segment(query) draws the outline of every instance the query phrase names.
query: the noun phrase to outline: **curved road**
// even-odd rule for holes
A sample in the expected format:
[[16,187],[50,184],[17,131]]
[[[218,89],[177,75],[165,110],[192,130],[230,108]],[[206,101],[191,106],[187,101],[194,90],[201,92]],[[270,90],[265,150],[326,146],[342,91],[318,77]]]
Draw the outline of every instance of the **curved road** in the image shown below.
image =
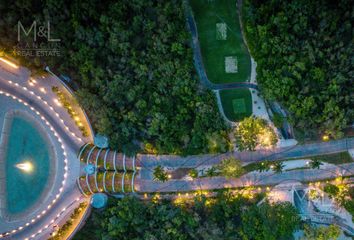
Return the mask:
[[80,144],[76,141],[62,128],[62,124],[58,121],[57,117],[52,115],[52,114],[47,113],[49,112],[43,108],[42,104],[38,103],[38,101],[35,101],[31,98],[30,98],[20,90],[17,89],[12,86],[9,86],[0,76],[0,89],[4,91],[19,97],[27,102],[36,109],[38,109],[44,117],[48,120],[58,133],[68,145],[72,147],[75,152],[77,152],[81,146],[83,144]]

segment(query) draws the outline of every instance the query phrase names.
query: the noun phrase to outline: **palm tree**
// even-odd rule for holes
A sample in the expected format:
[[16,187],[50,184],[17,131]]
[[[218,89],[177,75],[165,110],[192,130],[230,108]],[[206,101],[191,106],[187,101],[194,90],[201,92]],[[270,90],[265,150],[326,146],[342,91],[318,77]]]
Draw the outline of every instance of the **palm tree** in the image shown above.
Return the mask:
[[316,159],[313,160],[309,163],[311,168],[313,169],[317,169],[315,168],[319,169],[321,165],[322,165],[324,164],[320,161]]
[[281,162],[276,162],[273,164],[273,168],[274,172],[279,173],[283,172],[284,167],[285,167],[283,162],[279,161]]
[[260,173],[261,172],[268,171],[270,168],[270,162],[267,160],[264,161],[259,163],[258,162],[257,169]]
[[213,177],[218,175],[218,174],[215,167],[213,166],[206,171],[206,176],[209,177]]
[[156,181],[160,181],[164,182],[168,180],[168,176],[166,172],[162,167],[162,166],[158,165],[160,166],[155,167],[154,170],[153,175],[153,179]]
[[189,174],[190,177],[194,179],[197,178],[198,178],[198,171],[195,169],[191,169],[188,174]]

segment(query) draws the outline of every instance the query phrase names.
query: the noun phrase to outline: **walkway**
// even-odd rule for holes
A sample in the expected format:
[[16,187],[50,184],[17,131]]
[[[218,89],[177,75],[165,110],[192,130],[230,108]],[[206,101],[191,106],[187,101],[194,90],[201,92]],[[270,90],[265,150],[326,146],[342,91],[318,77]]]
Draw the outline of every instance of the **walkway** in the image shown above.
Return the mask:
[[242,152],[233,152],[221,154],[217,154],[195,155],[184,157],[173,155],[161,155],[157,156],[153,155],[137,155],[137,162],[143,167],[142,171],[146,170],[149,171],[160,164],[165,167],[178,168],[195,168],[199,166],[208,166],[218,164],[221,160],[231,156],[241,160],[243,164],[247,164],[264,160],[274,160],[294,158],[303,158],[316,155],[328,154],[345,151],[354,148],[354,138],[348,138],[344,139],[303,145],[299,145],[283,148],[277,148],[269,150],[261,150],[253,152],[246,151]]
[[337,166],[334,165],[326,169],[318,169],[297,170],[275,174],[263,173],[249,173],[237,178],[227,179],[223,177],[215,177],[211,178],[205,177],[190,181],[186,180],[171,180],[163,183],[161,182],[156,182],[149,180],[141,180],[136,182],[136,190],[146,192],[180,192],[200,190],[209,190],[225,188],[234,188],[252,186],[263,186],[276,185],[289,180],[303,182],[309,182],[335,178],[339,176],[349,176],[354,175],[354,163]]
[[81,143],[79,143],[74,139],[65,131],[61,125],[60,121],[54,116],[50,114],[36,101],[35,101],[29,96],[25,94],[25,95],[20,91],[5,83],[5,81],[0,75],[0,89],[16,96],[20,96],[23,100],[29,103],[34,108],[39,110],[46,119],[49,119],[53,127],[64,140],[69,143],[69,145],[75,148],[75,150],[78,150],[81,145]]

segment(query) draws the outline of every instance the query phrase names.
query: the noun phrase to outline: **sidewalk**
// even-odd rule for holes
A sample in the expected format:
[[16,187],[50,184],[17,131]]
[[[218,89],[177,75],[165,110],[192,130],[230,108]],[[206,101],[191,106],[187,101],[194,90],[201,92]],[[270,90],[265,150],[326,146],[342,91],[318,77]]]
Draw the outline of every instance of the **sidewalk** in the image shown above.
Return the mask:
[[260,150],[253,152],[246,151],[242,152],[232,152],[221,154],[216,154],[194,155],[183,157],[175,155],[138,155],[137,158],[138,165],[147,168],[153,168],[156,166],[161,165],[167,167],[177,168],[181,167],[190,168],[194,168],[200,166],[214,165],[219,163],[223,159],[232,156],[240,160],[245,164],[267,160],[273,160],[295,158],[303,158],[316,155],[328,154],[345,151],[354,148],[354,138],[348,138],[346,139],[336,140],[303,145],[298,145],[290,147],[278,148],[267,150]]

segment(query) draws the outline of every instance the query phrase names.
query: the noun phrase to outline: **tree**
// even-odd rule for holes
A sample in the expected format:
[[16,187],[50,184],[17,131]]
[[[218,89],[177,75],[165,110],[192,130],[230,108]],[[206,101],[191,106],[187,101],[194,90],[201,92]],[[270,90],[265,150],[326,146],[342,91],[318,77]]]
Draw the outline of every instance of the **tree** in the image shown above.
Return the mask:
[[[43,0],[33,4],[0,4],[0,49],[11,54],[17,43],[17,33],[14,29],[20,19],[26,30],[33,23],[32,16],[36,16],[36,22],[43,24],[50,20],[52,29],[51,34],[52,38],[60,38],[60,56],[36,57],[20,57],[20,62],[33,70],[42,69],[48,64],[55,73],[68,75],[72,79],[71,84],[80,103],[87,113],[95,131],[109,137],[111,148],[132,155],[139,151],[144,151],[154,154],[194,154],[214,152],[226,152],[229,148],[228,129],[218,111],[215,96],[212,91],[200,87],[194,70],[192,50],[190,46],[190,35],[185,26],[185,21],[183,1],[138,1],[123,0],[119,1],[109,0],[104,2],[97,0],[86,0],[84,5],[78,0],[56,2],[52,0]],[[48,44],[48,39],[39,36],[35,45]],[[32,46],[31,35],[26,41]]]
[[213,177],[218,175],[216,167],[213,166],[211,167],[208,169],[207,168],[206,175],[208,177]]
[[257,170],[260,172],[262,172],[270,170],[271,162],[266,160],[267,161],[263,161],[257,164]]
[[284,121],[284,117],[282,116],[278,113],[274,113],[274,115],[272,119],[272,121],[277,128],[282,128]]
[[160,181],[164,182],[168,180],[168,175],[165,170],[164,170],[162,166],[158,165],[160,166],[155,167],[153,173],[153,179],[156,181]]
[[[176,206],[169,202],[161,203],[144,202],[134,197],[127,197],[120,200],[112,200],[110,204],[105,211],[100,213],[96,212],[91,216],[91,220],[88,224],[74,239],[120,239],[124,240],[139,239],[190,239],[189,236],[193,236],[193,233],[198,226],[198,219],[194,217],[186,211]],[[90,233],[88,236],[84,237],[88,232]]]
[[333,224],[329,226],[328,227],[324,226],[313,227],[307,224],[305,224],[304,227],[304,237],[301,239],[306,240],[335,240],[339,238],[341,231],[338,225],[333,225]]
[[339,193],[339,189],[336,185],[328,183],[324,186],[324,192],[326,192],[330,197],[334,197]]
[[275,146],[278,140],[273,128],[268,125],[266,120],[256,117],[249,117],[241,121],[235,131],[235,135],[237,146],[240,151],[248,150],[251,151],[255,150],[257,146],[264,147],[270,147]]
[[297,230],[300,225],[300,218],[297,213],[297,210],[288,202],[284,202],[272,205],[266,202],[259,206],[253,205],[247,208],[243,211],[241,216],[242,224],[240,230],[241,239],[254,239],[258,240],[267,239],[291,239],[293,231]]
[[323,166],[323,163],[317,159],[312,160],[310,162],[310,167],[313,169],[317,169],[315,168],[319,169],[322,164]]
[[215,240],[234,239],[290,239],[292,232],[298,228],[299,220],[296,210],[290,203],[269,204],[267,202],[258,207],[257,202],[246,198],[233,196],[229,191],[221,191],[216,196],[211,199],[204,196],[199,196],[185,205],[176,205],[172,202],[167,200],[156,202],[143,201],[134,197],[126,197],[122,199],[110,199],[107,207],[104,211],[100,210],[93,210],[91,215],[86,224],[73,238],[77,240],[92,239],[120,239],[124,240],[137,239],[165,239],[170,240],[174,239],[189,240],[211,239]]
[[191,169],[188,174],[189,176],[193,178],[193,179],[198,178],[198,171],[195,169]]
[[333,199],[341,205],[345,205],[346,199],[349,195],[349,190],[347,184],[343,183],[344,182],[340,182],[335,184],[333,184],[327,183],[324,187],[324,192],[326,192],[329,196],[329,197]]
[[283,170],[285,166],[283,162],[279,161],[277,162],[276,162],[272,165],[273,167],[274,172],[279,173],[283,172]]
[[236,159],[232,157],[228,157],[230,158],[223,159],[219,165],[218,164],[218,168],[220,171],[222,176],[226,177],[227,178],[236,178],[240,176],[245,172],[242,166],[241,161]]
[[[290,112],[289,116],[294,123],[296,130],[303,132],[308,137],[312,137],[323,133],[327,133],[334,138],[343,137],[343,131],[352,121],[354,117],[352,95],[352,74],[354,66],[351,62],[345,60],[350,58],[350,54],[353,50],[352,37],[352,20],[351,13],[354,7],[349,0],[341,0],[334,2],[327,0],[322,2],[314,1],[303,2],[298,0],[290,1],[267,1],[247,0],[243,2],[242,18],[246,40],[252,55],[257,63],[257,79],[263,94],[267,100],[279,102]],[[281,122],[276,115],[273,122],[278,126]],[[335,16],[344,16],[339,19]]]

